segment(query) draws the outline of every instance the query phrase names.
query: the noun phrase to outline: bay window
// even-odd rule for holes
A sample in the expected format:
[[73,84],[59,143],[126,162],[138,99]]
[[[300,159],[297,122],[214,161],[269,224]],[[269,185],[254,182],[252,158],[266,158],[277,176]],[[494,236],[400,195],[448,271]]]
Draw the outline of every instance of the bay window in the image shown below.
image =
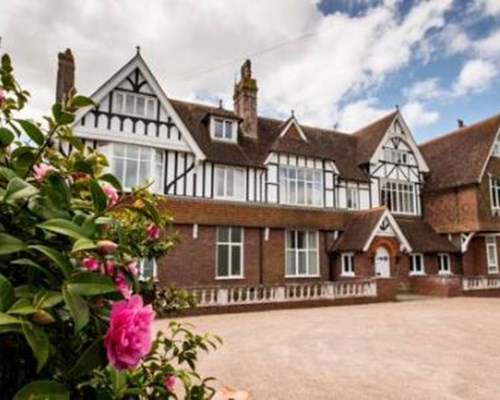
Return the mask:
[[292,230],[290,231],[286,231],[286,247],[285,251],[286,255],[286,277],[309,277],[319,276],[318,237],[318,231],[300,230]]
[[219,227],[217,230],[216,257],[216,278],[243,278],[243,229],[235,227]]
[[215,197],[217,198],[237,200],[245,200],[246,177],[244,169],[231,167],[219,166],[215,166]]
[[381,181],[381,204],[385,204],[392,212],[406,214],[416,214],[416,204],[415,185],[409,182],[395,181]]
[[294,205],[306,205],[321,206],[323,203],[323,186],[322,171],[320,170],[289,166],[280,166],[279,173],[280,197],[280,203]]
[[153,148],[141,146],[117,143],[113,143],[103,147],[102,150],[107,154],[112,172],[122,183],[124,189],[129,189],[138,187],[148,182],[152,182],[151,191],[158,193],[163,191],[164,171],[164,152]]

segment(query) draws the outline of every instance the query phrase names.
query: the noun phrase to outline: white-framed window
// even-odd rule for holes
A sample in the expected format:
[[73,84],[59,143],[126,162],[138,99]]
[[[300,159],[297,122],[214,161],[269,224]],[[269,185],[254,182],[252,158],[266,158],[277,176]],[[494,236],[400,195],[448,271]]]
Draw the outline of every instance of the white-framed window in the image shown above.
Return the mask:
[[280,203],[294,205],[304,205],[321,206],[323,203],[323,182],[322,171],[308,168],[289,166],[279,166],[279,173],[280,197]]
[[214,194],[216,198],[236,200],[245,200],[246,182],[246,175],[244,169],[225,166],[215,166],[214,176],[215,174],[215,189]]
[[499,157],[500,157],[500,137],[497,137],[494,143],[492,154],[492,156]]
[[392,212],[404,214],[416,214],[416,204],[415,185],[409,182],[393,181],[384,180],[381,184],[381,204],[385,204]]
[[351,276],[351,277],[355,275],[354,266],[354,253],[342,253],[341,256],[341,268],[342,266],[341,275],[344,276]]
[[211,135],[213,139],[225,141],[236,142],[237,140],[237,122],[233,120],[216,117],[212,117],[210,126],[211,128]]
[[498,273],[498,261],[497,248],[496,237],[493,235],[489,235],[485,237],[486,247],[486,252],[488,268],[488,273]]
[[156,278],[157,274],[157,262],[155,258],[150,259],[144,258],[140,260],[139,267],[139,277],[142,279],[147,279]]
[[153,182],[151,189],[154,192],[159,193],[163,192],[164,174],[164,151],[149,147],[119,143],[114,143],[103,146],[102,150],[107,154],[112,172],[122,183],[124,189],[130,189],[134,187],[138,187],[148,182]]
[[438,254],[438,273],[441,274],[451,274],[451,270],[450,259],[449,254],[443,253],[442,254]]
[[498,178],[492,177],[491,176],[490,181],[491,204],[491,205],[493,209],[500,209],[500,179]]
[[397,164],[402,164],[407,165],[411,162],[410,161],[412,158],[409,152],[404,150],[388,148],[384,148],[384,160],[387,162]]
[[348,209],[357,209],[359,208],[358,195],[358,191],[356,187],[347,187],[346,190],[346,205]]
[[153,97],[130,93],[117,91],[114,95],[114,100],[115,104],[113,108],[116,113],[124,114],[153,119],[156,115],[157,100]]
[[315,277],[319,276],[319,264],[318,241],[318,232],[309,230],[290,230],[285,232],[286,236],[285,250],[286,258],[286,277]]
[[219,279],[243,278],[243,228],[237,227],[218,227],[217,230],[216,257],[216,277]]
[[424,258],[423,254],[420,253],[410,254],[410,275],[425,275]]

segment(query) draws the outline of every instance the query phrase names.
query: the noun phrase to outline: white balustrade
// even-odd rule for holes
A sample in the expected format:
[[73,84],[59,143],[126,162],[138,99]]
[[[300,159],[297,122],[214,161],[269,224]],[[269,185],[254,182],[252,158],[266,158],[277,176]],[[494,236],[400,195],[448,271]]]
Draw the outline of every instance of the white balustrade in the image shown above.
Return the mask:
[[321,300],[329,300],[355,298],[376,297],[377,293],[376,279],[362,280],[328,282],[318,282],[276,285],[235,286],[221,287],[210,287],[190,288],[189,291],[195,298],[199,307],[223,306],[257,304]]
[[479,276],[475,277],[463,277],[463,290],[466,291],[481,290],[485,290],[500,289],[500,277],[492,277]]

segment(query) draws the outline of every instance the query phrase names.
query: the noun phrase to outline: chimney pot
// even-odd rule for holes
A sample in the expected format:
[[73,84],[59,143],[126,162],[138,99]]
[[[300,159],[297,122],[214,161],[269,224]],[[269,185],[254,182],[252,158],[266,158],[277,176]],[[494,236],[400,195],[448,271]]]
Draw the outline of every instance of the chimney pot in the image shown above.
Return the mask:
[[56,94],[56,102],[60,103],[64,101],[68,96],[69,92],[74,89],[75,83],[75,67],[74,58],[72,53],[69,48],[62,52],[58,53],[58,69],[57,73]]
[[461,119],[457,119],[458,128],[463,128],[465,125],[464,121]]
[[257,114],[257,93],[258,89],[256,80],[252,78],[251,61],[247,59],[241,67],[241,74],[240,81],[235,84],[233,97],[234,103],[234,109],[237,115],[243,120],[242,124],[242,128],[244,135],[255,139],[258,137],[257,128],[258,121]]

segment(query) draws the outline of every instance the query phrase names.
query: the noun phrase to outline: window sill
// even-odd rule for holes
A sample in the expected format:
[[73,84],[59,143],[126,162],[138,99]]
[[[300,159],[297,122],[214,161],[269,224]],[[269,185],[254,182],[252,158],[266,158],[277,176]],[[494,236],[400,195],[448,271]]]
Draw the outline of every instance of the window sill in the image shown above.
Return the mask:
[[219,280],[242,280],[246,278],[243,276],[234,276],[220,277],[218,276],[214,279]]
[[343,273],[339,276],[344,277],[349,277],[351,278],[355,277],[355,273]]
[[411,272],[410,271],[409,276],[425,276],[428,275],[424,272]]
[[451,276],[453,275],[451,271],[439,271],[438,274],[440,276]]
[[285,278],[289,279],[298,278],[319,278],[322,276],[318,274],[319,275],[285,275]]

